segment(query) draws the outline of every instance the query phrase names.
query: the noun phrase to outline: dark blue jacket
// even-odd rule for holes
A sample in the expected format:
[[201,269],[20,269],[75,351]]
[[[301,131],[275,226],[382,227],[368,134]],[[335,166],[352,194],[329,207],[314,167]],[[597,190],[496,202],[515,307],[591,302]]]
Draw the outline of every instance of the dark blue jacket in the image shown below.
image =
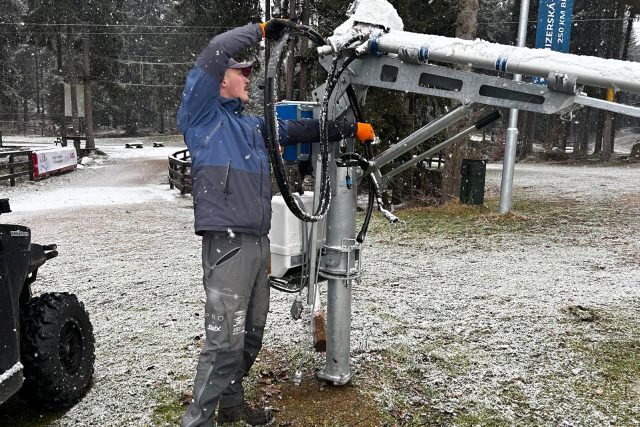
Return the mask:
[[[214,37],[198,58],[194,67],[188,74],[181,105],[177,115],[177,123],[191,155],[192,192],[194,200],[195,220],[195,232],[202,235],[205,231],[225,231],[229,229],[238,232],[265,235],[269,232],[271,220],[271,188],[270,169],[267,148],[262,134],[266,134],[264,118],[243,114],[243,103],[238,99],[229,99],[220,96],[220,85],[230,59],[243,49],[260,41],[263,35],[259,24],[250,24],[229,31]],[[285,144],[317,141],[319,137],[318,120],[281,121],[279,125],[280,143]],[[330,140],[336,140],[353,136],[355,124],[333,123],[330,127]]]

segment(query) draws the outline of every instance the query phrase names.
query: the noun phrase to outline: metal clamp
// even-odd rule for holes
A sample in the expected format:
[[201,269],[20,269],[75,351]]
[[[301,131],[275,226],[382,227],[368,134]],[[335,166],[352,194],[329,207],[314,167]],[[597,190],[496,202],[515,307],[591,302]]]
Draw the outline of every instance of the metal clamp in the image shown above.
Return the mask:
[[[346,279],[348,280],[360,276],[361,269],[360,268],[360,257],[354,258],[354,268],[357,272],[353,275],[351,275],[351,268],[350,270],[351,261],[350,257],[351,253],[356,251],[360,252],[360,245],[356,239],[344,238],[342,241],[342,246],[347,248],[347,266]],[[351,245],[345,244],[345,242],[349,242],[354,243]],[[355,246],[355,250],[353,249]]]
[[547,80],[547,84],[550,89],[559,92],[574,95],[578,93],[580,89],[577,84],[577,77],[564,73],[554,72],[550,72]]
[[[361,269],[360,257],[361,245],[354,239],[347,238],[341,241],[341,246],[324,246],[325,252],[319,275],[327,279],[351,280],[360,277]],[[326,260],[332,255],[335,255],[330,265]],[[352,253],[356,256],[352,260]]]
[[425,64],[428,62],[429,54],[429,50],[427,46],[423,46],[420,48],[400,47],[398,51],[398,57],[401,61],[410,63],[419,64]]

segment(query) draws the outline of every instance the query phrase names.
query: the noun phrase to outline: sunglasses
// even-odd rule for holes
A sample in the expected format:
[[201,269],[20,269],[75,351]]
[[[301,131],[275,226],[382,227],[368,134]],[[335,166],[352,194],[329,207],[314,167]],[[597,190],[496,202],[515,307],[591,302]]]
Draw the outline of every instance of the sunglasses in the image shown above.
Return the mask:
[[248,78],[250,76],[252,69],[251,65],[250,67],[242,68],[241,71],[243,75],[244,76]]

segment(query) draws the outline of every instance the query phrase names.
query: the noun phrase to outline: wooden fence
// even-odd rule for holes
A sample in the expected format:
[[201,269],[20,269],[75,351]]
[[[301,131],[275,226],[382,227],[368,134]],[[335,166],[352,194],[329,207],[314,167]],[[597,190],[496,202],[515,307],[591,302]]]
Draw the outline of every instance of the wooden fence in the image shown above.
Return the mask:
[[169,184],[171,189],[176,188],[180,190],[181,194],[191,193],[192,189],[191,170],[191,161],[188,149],[184,149],[169,156]]
[[31,155],[33,153],[29,150],[21,150],[19,151],[0,151],[0,181],[4,181],[9,180],[10,186],[15,186],[16,178],[23,176],[28,176],[31,181],[35,180]]

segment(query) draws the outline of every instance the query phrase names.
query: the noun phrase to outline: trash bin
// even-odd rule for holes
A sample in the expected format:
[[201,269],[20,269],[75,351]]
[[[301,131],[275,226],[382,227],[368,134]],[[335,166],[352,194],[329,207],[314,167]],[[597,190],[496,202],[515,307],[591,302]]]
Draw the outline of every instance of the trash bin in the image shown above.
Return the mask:
[[462,159],[461,174],[460,202],[464,204],[477,205],[482,205],[484,201],[485,178],[486,172],[486,160],[466,159]]

